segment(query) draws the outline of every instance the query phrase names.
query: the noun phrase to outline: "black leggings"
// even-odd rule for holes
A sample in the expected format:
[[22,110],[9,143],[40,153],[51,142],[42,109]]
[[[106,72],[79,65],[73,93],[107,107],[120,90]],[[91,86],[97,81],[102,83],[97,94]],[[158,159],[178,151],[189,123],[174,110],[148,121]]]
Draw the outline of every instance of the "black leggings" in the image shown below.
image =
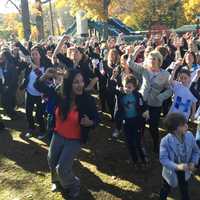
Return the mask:
[[149,106],[149,113],[150,117],[149,121],[150,131],[153,141],[154,147],[154,152],[157,153],[159,152],[159,128],[158,130],[160,119],[161,107],[153,107]]
[[45,131],[45,125],[43,115],[43,109],[42,100],[40,96],[34,96],[30,94],[27,91],[26,96],[26,100],[25,98],[26,106],[26,115],[29,127],[29,129],[33,129],[35,128],[34,121],[33,112],[35,104],[36,106],[36,118],[37,122],[39,125],[40,131],[43,132]]
[[107,91],[106,96],[106,100],[108,107],[110,115],[111,115],[112,121],[114,121],[114,116],[115,102],[116,101],[115,98],[115,94],[109,91]]
[[[176,171],[177,176],[178,180],[179,189],[181,197],[181,200],[190,200],[189,196],[188,187],[188,183],[185,179],[185,172],[180,171]],[[167,197],[171,190],[171,188],[167,182],[163,179],[163,183],[160,193],[160,200],[167,200]]]
[[141,119],[136,117],[134,118],[125,120],[124,128],[124,132],[125,134],[127,146],[131,156],[134,163],[137,163],[138,161],[138,156],[140,157],[141,161],[145,162],[145,156],[143,150],[142,152],[141,141],[141,134],[140,130],[141,126]]
[[15,111],[16,101],[16,90],[7,90],[3,92],[2,97],[2,103],[4,108],[7,115],[13,115]]
[[172,98],[171,97],[169,98],[163,102],[162,111],[163,111],[163,115],[166,116],[168,113],[172,103]]
[[105,90],[107,89],[103,89],[101,87],[99,91],[99,96],[101,105],[101,109],[104,113],[106,110],[106,91]]

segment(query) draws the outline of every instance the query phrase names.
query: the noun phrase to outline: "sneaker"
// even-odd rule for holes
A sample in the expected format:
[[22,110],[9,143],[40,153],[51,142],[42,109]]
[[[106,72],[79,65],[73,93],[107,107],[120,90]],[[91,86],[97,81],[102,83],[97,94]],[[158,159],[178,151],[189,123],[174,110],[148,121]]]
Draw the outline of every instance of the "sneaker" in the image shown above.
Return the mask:
[[75,177],[75,182],[71,187],[69,190],[69,197],[72,198],[77,198],[79,196],[80,190],[80,179],[77,177]]
[[115,129],[112,134],[113,139],[114,138],[118,138],[119,136],[119,131],[116,129]]
[[29,132],[28,131],[25,135],[26,138],[31,138],[32,136],[33,135]]
[[56,182],[52,183],[51,191],[53,192],[57,192],[62,190],[63,189],[59,182]]
[[64,189],[61,191],[62,195],[65,200],[70,200],[68,199],[73,200],[77,198],[78,198],[78,197],[80,193],[80,179],[77,177],[75,177],[75,183],[73,184],[68,188]]
[[44,134],[38,133],[40,134],[36,137],[40,140],[41,140],[45,138],[46,136],[46,134]]
[[27,138],[31,138],[32,136],[33,129],[30,129],[26,132],[25,137]]

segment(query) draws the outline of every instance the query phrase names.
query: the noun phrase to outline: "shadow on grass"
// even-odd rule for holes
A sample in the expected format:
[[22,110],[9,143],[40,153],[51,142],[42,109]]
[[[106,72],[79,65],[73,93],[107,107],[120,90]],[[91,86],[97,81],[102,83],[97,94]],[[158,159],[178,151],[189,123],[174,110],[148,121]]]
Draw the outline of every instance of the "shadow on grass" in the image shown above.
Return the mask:
[[[98,193],[102,194],[102,198],[100,199],[111,199],[111,194],[113,199],[128,200],[138,199],[136,200],[143,199],[140,197],[145,197],[145,195],[141,196],[141,192],[134,192],[130,190],[122,188],[121,188],[118,186],[112,185],[105,182],[101,179],[102,177],[97,176],[93,173],[86,167],[85,168],[82,164],[81,166],[80,163],[76,162],[75,167],[80,169],[79,174],[80,172],[80,177],[82,181],[82,188],[81,193],[80,200],[92,199],[96,199],[94,197],[90,198],[86,198],[87,194],[90,193]],[[87,182],[85,185],[84,182]],[[147,198],[142,198],[145,199]]]
[[[44,172],[45,173],[49,171],[48,168],[46,158],[47,154],[47,150],[44,149],[35,143],[31,141],[27,144],[19,141],[13,140],[12,136],[9,131],[5,131],[0,134],[0,152],[1,156],[5,157],[10,160],[14,161],[19,166],[23,168],[23,169],[32,173]],[[92,193],[98,193],[100,192],[105,195],[111,195],[118,198],[126,200],[132,199],[134,197],[136,198],[139,194],[131,191],[125,190],[116,186],[103,182],[100,177],[97,176],[93,173],[87,168],[83,166],[78,162],[75,162],[75,166],[77,173],[80,177],[82,181],[82,187],[80,196],[79,200],[91,200],[95,199]]]
[[16,131],[22,132],[26,130],[27,128],[27,124],[25,120],[23,119],[25,118],[19,118],[14,120],[10,119],[2,119],[3,122],[7,128],[12,129]]
[[37,143],[29,142],[29,144],[15,140],[13,140],[12,135],[8,132],[10,131],[4,131],[4,132],[0,134],[0,154],[5,157],[11,160],[16,162],[16,166],[17,165],[23,168],[23,169],[33,173],[37,173],[39,171],[43,172],[47,172],[48,171],[47,158],[47,150],[38,145]]

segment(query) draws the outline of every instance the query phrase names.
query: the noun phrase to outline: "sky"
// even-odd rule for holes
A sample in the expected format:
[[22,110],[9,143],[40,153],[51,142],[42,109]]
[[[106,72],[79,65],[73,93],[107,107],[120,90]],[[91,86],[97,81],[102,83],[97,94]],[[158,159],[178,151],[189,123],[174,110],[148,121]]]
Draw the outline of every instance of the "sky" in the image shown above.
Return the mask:
[[[5,13],[14,12],[18,12],[16,8],[15,9],[14,5],[11,4],[13,3],[8,2],[10,3],[6,3],[9,1],[7,0],[0,0],[0,13]],[[13,0],[13,2],[15,2],[18,6],[20,2],[20,1],[21,0]],[[28,0],[31,1],[35,1],[33,0]]]
[[[17,12],[17,9],[9,2],[8,4],[7,1],[9,0],[0,0],[0,5],[1,3],[0,9],[0,13],[6,13],[13,12]],[[14,0],[14,2],[20,2],[18,0],[16,0],[18,1]],[[7,3],[7,6],[6,4]]]

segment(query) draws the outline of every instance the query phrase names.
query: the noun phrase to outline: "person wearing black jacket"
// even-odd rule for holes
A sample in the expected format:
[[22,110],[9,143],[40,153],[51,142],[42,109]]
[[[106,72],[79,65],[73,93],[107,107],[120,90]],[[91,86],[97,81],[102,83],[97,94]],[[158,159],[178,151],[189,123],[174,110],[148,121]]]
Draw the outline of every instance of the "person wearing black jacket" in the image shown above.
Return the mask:
[[[90,66],[91,66],[91,63],[89,59],[86,55],[81,48],[74,48],[70,51],[72,51],[71,56],[72,54],[72,59],[68,58],[62,54],[61,53],[57,54],[57,57],[60,62],[64,64],[68,68],[76,68],[80,70],[84,78],[86,86],[89,84],[90,80],[94,78],[94,75],[92,70]],[[78,57],[78,59],[75,58]],[[75,54],[77,55],[74,55]]]
[[[3,88],[3,84],[4,80],[3,71],[0,65],[0,94],[2,97]],[[1,115],[0,118],[0,130],[2,130],[6,127],[5,126],[1,119]]]
[[190,89],[192,93],[197,99],[198,100],[197,103],[197,109],[200,104],[200,71],[199,69],[196,75],[192,81],[190,88]]
[[79,70],[75,69],[68,70],[66,75],[63,80],[62,90],[60,94],[56,93],[55,90],[46,86],[45,81],[50,78],[50,79],[55,77],[56,71],[49,68],[46,73],[35,81],[35,87],[39,90],[51,97],[55,98],[56,96],[57,102],[55,112],[55,123],[54,134],[50,146],[48,156],[48,161],[49,165],[52,175],[52,192],[62,187],[64,198],[69,197],[74,198],[78,196],[80,191],[80,181],[78,177],[74,176],[72,169],[74,159],[77,155],[80,150],[80,145],[87,142],[89,132],[92,128],[96,127],[99,121],[99,117],[94,100],[89,94],[84,91],[84,79]]
[[19,76],[21,72],[26,69],[29,65],[30,64],[25,61],[26,60],[21,59],[20,55],[19,54],[19,49],[17,47],[13,47],[12,51],[13,61],[18,73]]
[[[49,68],[53,67],[51,60],[46,56],[46,51],[44,47],[39,44],[37,44],[38,50],[40,54],[41,60],[41,64],[42,66],[46,66],[47,69],[47,67]],[[31,52],[33,48],[32,45],[32,42],[29,42],[29,47],[27,50],[18,40],[15,44],[16,48],[17,46],[23,54],[28,57],[31,56]],[[31,46],[32,48],[30,48]]]
[[104,87],[106,88],[103,95],[105,96],[105,100],[108,106],[109,112],[111,116],[112,121],[114,121],[114,114],[115,96],[115,89],[117,84],[111,80],[111,78],[113,74],[113,70],[119,69],[120,71],[119,62],[119,55],[117,50],[115,49],[110,49],[108,53],[108,56],[107,61],[103,63],[103,72],[99,73],[99,80],[103,79],[102,80],[102,83],[106,85],[103,85],[103,89]]
[[106,95],[107,79],[108,78],[107,76],[105,68],[106,64],[100,56],[101,55],[95,54],[93,54],[94,58],[93,56],[92,62],[94,74],[97,78],[98,76],[98,88],[99,96],[101,107],[102,112],[106,112]]
[[137,165],[138,161],[138,155],[143,163],[145,164],[146,162],[144,153],[141,146],[141,134],[140,129],[143,127],[144,121],[143,117],[148,117],[147,107],[146,107],[141,94],[137,91],[137,79],[132,75],[128,75],[123,83],[123,90],[122,92],[118,91],[117,94],[117,103],[115,107],[115,118],[120,121],[125,121],[124,124],[124,131],[126,139],[127,146],[131,156],[134,165]]
[[36,118],[37,122],[39,125],[39,138],[43,136],[45,131],[45,126],[43,114],[42,95],[34,86],[34,84],[35,80],[43,74],[49,66],[50,65],[47,65],[44,59],[43,59],[41,51],[42,51],[40,46],[33,46],[31,50],[31,59],[29,67],[25,69],[25,76],[22,84],[19,89],[25,89],[26,91],[26,96],[25,100],[26,108],[26,115],[28,123],[29,129],[27,133],[26,132],[26,137],[31,137],[33,132],[35,128],[35,124],[33,114],[34,107],[36,104]]
[[2,103],[4,108],[7,115],[13,119],[15,115],[15,106],[16,100],[17,82],[18,82],[17,75],[17,71],[15,66],[14,65],[13,58],[9,51],[7,50],[5,50],[1,52],[0,59],[0,64],[3,74],[4,80],[2,88]]
[[57,59],[55,59],[56,57],[59,61],[60,62],[65,65],[65,68],[70,69],[68,68],[75,69],[79,69],[83,75],[86,87],[87,87],[92,80],[96,78],[95,77],[91,67],[92,65],[90,60],[86,54],[85,54],[83,49],[79,47],[69,47],[70,49],[70,55],[67,55],[70,57],[66,57],[64,54],[60,53],[61,49],[62,49],[65,42],[69,40],[69,37],[65,35],[64,35],[60,41],[59,42],[55,50],[54,51],[52,58],[53,61]]

